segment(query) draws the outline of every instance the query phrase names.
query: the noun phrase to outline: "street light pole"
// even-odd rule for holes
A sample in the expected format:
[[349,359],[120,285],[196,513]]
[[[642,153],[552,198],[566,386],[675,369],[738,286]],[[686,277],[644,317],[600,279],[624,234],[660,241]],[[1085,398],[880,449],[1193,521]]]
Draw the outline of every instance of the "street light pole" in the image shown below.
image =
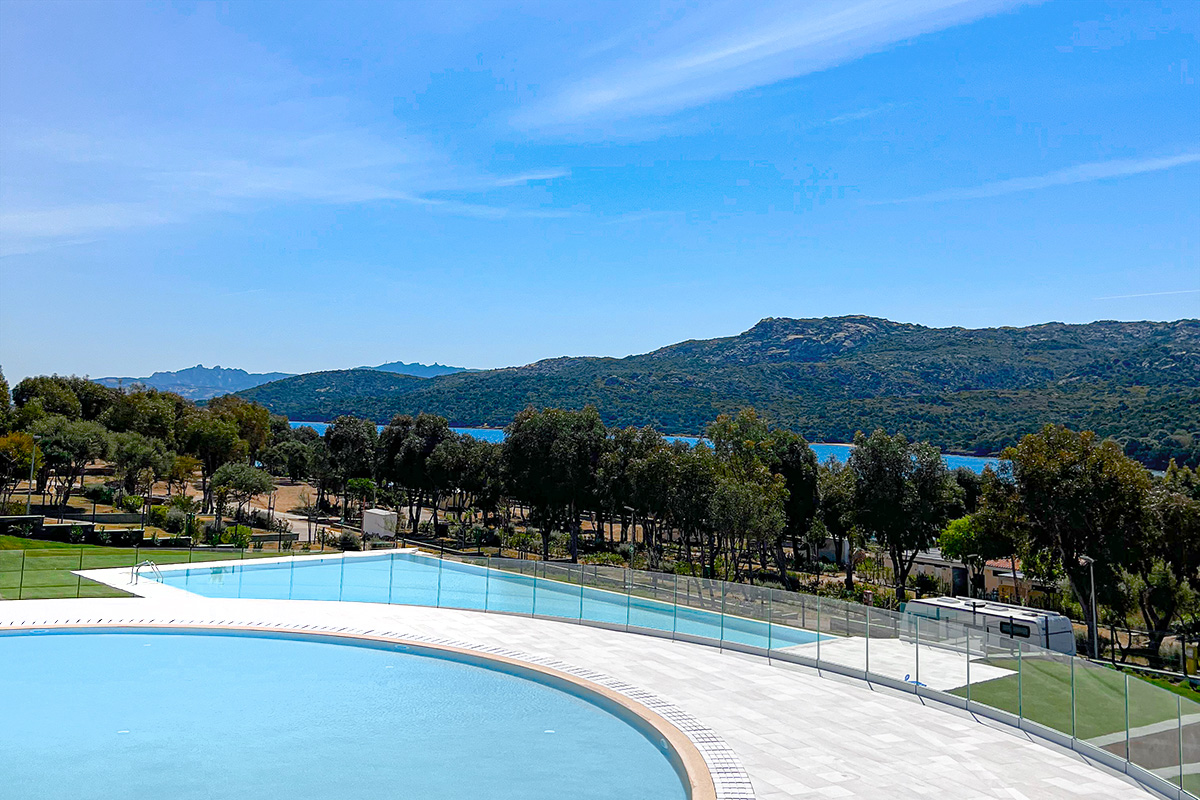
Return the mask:
[[1090,637],[1091,641],[1092,659],[1098,659],[1098,622],[1096,600],[1096,589],[1094,575],[1094,558],[1086,555],[1081,555],[1080,560],[1089,566],[1089,573],[1091,593],[1091,603],[1092,621]]
[[37,442],[40,437],[35,435],[31,437],[33,440],[33,447],[31,451],[31,461],[27,495],[26,516],[31,515],[31,503],[34,478],[34,470],[36,462]]

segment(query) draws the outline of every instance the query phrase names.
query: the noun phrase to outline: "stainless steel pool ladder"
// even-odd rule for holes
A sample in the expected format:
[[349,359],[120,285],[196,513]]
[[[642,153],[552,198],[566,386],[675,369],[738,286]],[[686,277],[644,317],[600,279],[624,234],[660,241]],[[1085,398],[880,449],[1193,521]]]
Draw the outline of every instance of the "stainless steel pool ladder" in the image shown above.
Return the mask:
[[131,583],[136,584],[140,575],[140,572],[143,567],[149,567],[160,583],[164,580],[161,572],[155,563],[151,560],[144,560],[133,567],[131,571]]

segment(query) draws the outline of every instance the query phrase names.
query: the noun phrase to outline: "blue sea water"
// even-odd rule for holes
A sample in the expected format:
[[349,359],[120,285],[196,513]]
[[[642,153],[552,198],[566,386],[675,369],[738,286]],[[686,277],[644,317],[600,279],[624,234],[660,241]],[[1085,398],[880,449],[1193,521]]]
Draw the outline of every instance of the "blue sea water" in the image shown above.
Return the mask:
[[[570,577],[565,566],[540,565],[564,581],[409,553],[387,553],[326,560],[299,558],[283,563],[253,563],[163,571],[163,583],[209,597],[270,599],[335,600],[434,606],[587,620],[620,627],[631,626],[745,645],[765,649],[814,643],[819,635],[806,630],[736,615],[734,597],[728,598],[727,613],[721,613],[722,593],[713,582],[664,575],[652,576],[659,584],[642,588],[659,599],[631,596],[622,591],[625,572],[617,568],[576,567]],[[506,562],[515,569],[537,569],[538,562]],[[715,606],[716,612],[696,607],[692,605]]]
[[185,633],[88,633],[0,634],[0,671],[19,682],[19,691],[6,692],[0,723],[0,796],[44,800],[185,800],[383,798],[434,800],[610,800],[684,800],[687,794],[668,754],[631,722],[584,697],[508,672],[429,653],[277,637]]
[[[980,474],[986,466],[991,465],[995,468],[1000,463],[997,458],[944,454],[943,458],[949,468],[967,467]],[[810,445],[820,461],[825,461],[831,456],[844,463],[854,446],[850,444],[828,443],[817,443]],[[481,428],[452,428],[456,433],[469,435],[475,438],[493,442],[503,442],[505,433],[503,429]],[[322,436],[330,423],[293,421],[289,424],[294,428],[305,426],[314,428]],[[682,441],[692,445],[701,440],[699,437],[685,436],[664,436],[669,441]],[[377,426],[378,430],[382,430],[383,426]]]

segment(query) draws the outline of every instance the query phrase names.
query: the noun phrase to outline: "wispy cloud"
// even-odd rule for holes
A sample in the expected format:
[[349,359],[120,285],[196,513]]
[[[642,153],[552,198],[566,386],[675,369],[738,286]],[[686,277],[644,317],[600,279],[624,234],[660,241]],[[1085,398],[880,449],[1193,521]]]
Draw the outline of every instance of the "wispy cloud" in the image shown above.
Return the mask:
[[974,187],[949,189],[897,200],[885,201],[880,204],[927,202],[988,198],[1014,193],[1129,176],[1159,171],[1200,162],[1200,151],[1175,156],[1144,159],[1129,159],[1087,163],[1041,175],[1003,180]]
[[[312,203],[338,205],[390,202],[425,208],[435,212],[490,219],[567,216],[567,212],[524,205],[513,188],[570,175],[570,170],[557,168],[500,176],[455,164],[416,137],[347,128],[319,132],[233,133],[194,142],[176,135],[56,132],[44,135],[7,136],[4,145],[6,171],[17,174],[25,161],[36,165],[35,176],[51,168],[75,175],[103,175],[130,200],[84,203],[38,194],[39,180],[25,180],[30,190],[17,197],[5,197],[0,212],[1,256],[34,252],[82,237],[174,223],[215,212],[233,213],[267,203]],[[508,193],[496,206],[486,194],[501,189]]]
[[838,115],[829,119],[826,124],[835,125],[869,118],[888,111],[896,107],[895,103],[886,103],[884,104]]
[[818,3],[787,3],[751,8],[740,2],[720,4],[702,13],[684,15],[678,24],[655,37],[656,46],[630,56],[616,68],[570,82],[550,94],[545,101],[519,114],[513,121],[520,128],[552,127],[599,120],[666,114],[728,96],[736,92],[829,68],[912,38],[991,15],[1019,4],[1016,0],[862,0],[852,3],[827,1]]
[[1163,296],[1200,293],[1200,289],[1186,289],[1184,290],[1177,290],[1143,293],[1109,296],[1092,298],[1097,301],[1106,300],[1125,299]]

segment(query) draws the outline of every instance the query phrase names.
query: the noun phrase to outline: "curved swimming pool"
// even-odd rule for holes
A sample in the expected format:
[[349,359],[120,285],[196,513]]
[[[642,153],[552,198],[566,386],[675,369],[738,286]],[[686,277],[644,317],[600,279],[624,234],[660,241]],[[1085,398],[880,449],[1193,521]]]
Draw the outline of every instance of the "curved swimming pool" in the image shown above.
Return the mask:
[[513,800],[629,798],[684,800],[689,796],[679,757],[646,721],[589,691],[531,677],[531,672],[486,659],[399,644],[356,646],[309,637],[183,632],[63,632],[0,634],[0,673],[6,677],[0,728],[0,784],[8,797],[82,800],[89,798],[204,800],[216,798],[379,798]]

